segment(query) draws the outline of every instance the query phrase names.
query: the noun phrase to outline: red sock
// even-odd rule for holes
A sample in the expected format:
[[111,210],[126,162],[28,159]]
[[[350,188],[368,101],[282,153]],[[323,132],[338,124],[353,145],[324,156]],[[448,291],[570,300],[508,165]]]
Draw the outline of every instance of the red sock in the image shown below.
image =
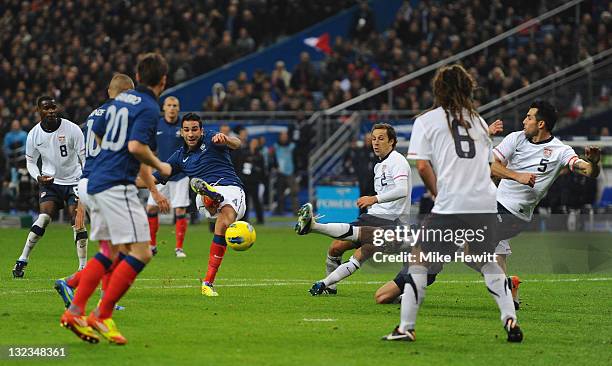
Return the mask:
[[98,309],[98,317],[102,319],[111,318],[115,305],[127,291],[146,264],[129,255],[120,262],[112,273],[109,283]]
[[74,289],[75,288],[79,285],[80,280],[83,270],[82,270],[73,274],[66,279],[66,283],[69,284],[67,285]]
[[124,253],[119,253],[118,257],[115,260],[107,271],[102,278],[102,282],[101,287],[102,292],[106,291],[110,279],[113,271],[117,266],[125,257]]
[[101,253],[97,253],[95,257],[89,260],[85,268],[81,272],[79,284],[72,303],[70,307],[71,311],[83,315],[86,309],[87,302],[92,293],[94,292],[107,270],[112,264],[111,260]]
[[204,282],[213,283],[217,272],[221,264],[224,255],[226,251],[226,245],[222,245],[216,242],[218,235],[216,235],[211,244],[209,256],[208,269]]
[[176,249],[181,249],[183,248],[183,244],[188,224],[187,218],[185,218],[184,215],[180,215],[184,217],[178,217],[177,216],[176,225],[176,231],[175,229],[176,235]]
[[154,215],[149,213],[148,218],[150,232],[151,242],[152,247],[157,245],[156,240],[156,235],[159,228],[159,219],[157,214]]

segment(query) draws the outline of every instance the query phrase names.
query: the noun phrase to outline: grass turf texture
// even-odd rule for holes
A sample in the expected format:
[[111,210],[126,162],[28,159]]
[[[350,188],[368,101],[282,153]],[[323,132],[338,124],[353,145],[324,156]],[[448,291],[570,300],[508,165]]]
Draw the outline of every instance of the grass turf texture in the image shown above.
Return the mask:
[[[0,229],[0,345],[68,345],[68,359],[49,362],[79,364],[176,364],[357,365],[514,364],[545,365],[566,364],[603,365],[612,363],[612,273],[608,270],[590,274],[520,274],[525,281],[521,289],[523,307],[517,315],[526,335],[523,344],[508,344],[494,303],[477,274],[453,266],[437,277],[439,282],[430,287],[418,318],[416,343],[379,341],[399,322],[399,305],[375,305],[372,295],[380,285],[394,277],[394,273],[375,273],[365,268],[340,285],[338,296],[312,297],[306,292],[312,282],[323,277],[325,252],[330,240],[320,235],[296,236],[287,223],[287,227],[257,227],[258,242],[247,253],[228,250],[216,282],[219,298],[208,298],[200,295],[198,277],[205,273],[211,236],[204,225],[189,226],[185,246],[188,259],[175,259],[173,226],[161,226],[159,236],[160,252],[143,272],[121,304],[127,307],[126,311],[115,312],[114,319],[130,343],[124,347],[110,345],[103,339],[99,345],[89,345],[58,325],[64,305],[53,289],[53,280],[69,274],[78,266],[69,226],[52,224],[33,252],[24,280],[13,280],[10,271],[27,235],[27,229]],[[510,263],[511,268],[538,269],[539,261],[528,251],[536,243],[554,241],[556,234],[527,233],[513,241],[514,256]],[[97,293],[89,304],[90,309],[98,299]],[[98,246],[91,243],[90,257]]]

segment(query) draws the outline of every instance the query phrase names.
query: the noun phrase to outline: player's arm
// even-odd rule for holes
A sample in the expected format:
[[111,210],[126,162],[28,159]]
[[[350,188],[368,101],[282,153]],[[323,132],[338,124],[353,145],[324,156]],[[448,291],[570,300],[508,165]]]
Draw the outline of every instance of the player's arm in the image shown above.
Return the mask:
[[361,209],[369,207],[376,203],[381,203],[390,202],[407,197],[408,193],[408,185],[407,183],[409,166],[406,161],[405,166],[397,166],[392,168],[393,179],[394,183],[394,188],[388,191],[372,196],[362,196],[357,201],[357,206]]
[[503,179],[508,179],[513,180],[519,183],[532,187],[535,185],[536,175],[529,173],[522,173],[511,170],[506,167],[508,161],[503,161],[495,154],[495,161],[491,165],[491,175],[498,178]]
[[85,164],[85,140],[83,132],[77,125],[74,125],[75,131],[75,149],[78,153],[78,157],[81,165],[81,168],[83,168]]
[[33,134],[28,134],[26,142],[26,151],[25,155],[26,159],[26,167],[31,177],[36,180],[40,184],[51,184],[55,178],[48,176],[43,176],[40,171],[37,165],[37,162],[40,157],[40,153],[38,149],[34,146]]
[[150,192],[153,198],[157,204],[159,208],[162,213],[166,213],[170,211],[170,206],[169,202],[166,197],[161,194],[158,190],[155,183],[155,179],[152,174],[151,167],[145,163],[141,163],[139,172],[138,176],[143,184]]
[[429,160],[422,160],[418,159],[420,160],[416,160],[416,164],[417,170],[427,189],[431,192],[434,197],[438,195],[437,188],[437,178]]
[[569,163],[570,170],[573,170],[575,172],[588,177],[595,178],[599,176],[601,170],[600,161],[601,155],[601,151],[599,147],[591,146],[585,148],[586,160],[584,160],[579,158],[574,160],[573,164]]
[[503,121],[501,120],[497,120],[488,126],[488,132],[489,136],[493,136],[503,132]]
[[212,142],[219,145],[224,145],[233,150],[237,149],[241,146],[241,142],[240,139],[234,136],[228,136],[222,133],[216,133],[212,138]]

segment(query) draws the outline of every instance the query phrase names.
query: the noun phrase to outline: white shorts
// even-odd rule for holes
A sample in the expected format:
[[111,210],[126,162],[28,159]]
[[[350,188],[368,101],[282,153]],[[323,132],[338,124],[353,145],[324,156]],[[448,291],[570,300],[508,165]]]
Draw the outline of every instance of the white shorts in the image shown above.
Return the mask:
[[[172,208],[188,207],[190,203],[189,198],[189,177],[185,177],[177,181],[170,181],[165,184],[158,184],[157,187],[158,191],[166,197],[170,202]],[[150,194],[146,205],[157,206],[157,204]]]
[[81,203],[85,208],[87,210],[91,203],[87,191],[88,178],[83,178],[81,179],[80,179],[77,185],[78,194],[79,200]]
[[510,244],[508,240],[501,240],[498,244],[495,249],[495,254],[509,255],[512,254]]
[[[224,199],[220,205],[219,204],[219,209],[226,205],[230,205],[234,210],[237,214],[236,220],[240,220],[244,216],[246,208],[245,194],[242,188],[237,186],[214,186],[216,191],[223,195]],[[196,205],[199,211],[204,213],[207,218],[216,218],[218,215],[218,213],[211,217],[209,212],[204,206],[202,198],[198,193],[196,200]]]
[[91,240],[111,240],[113,245],[137,243],[138,242],[149,242],[150,238],[149,225],[145,209],[142,205],[137,196],[138,190],[135,185],[117,185],[99,193],[88,196],[91,203],[90,211],[91,219]]

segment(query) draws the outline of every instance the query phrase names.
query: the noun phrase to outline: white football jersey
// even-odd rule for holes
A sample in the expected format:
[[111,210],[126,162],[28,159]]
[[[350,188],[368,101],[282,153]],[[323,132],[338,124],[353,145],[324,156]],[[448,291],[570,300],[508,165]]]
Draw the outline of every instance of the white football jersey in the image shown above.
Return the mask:
[[488,128],[482,117],[472,118],[464,111],[464,117],[472,127],[467,130],[455,121],[451,121],[450,129],[445,112],[441,106],[417,117],[413,125],[408,154],[409,159],[430,161],[436,176],[437,186],[437,194],[432,212],[438,214],[483,213],[497,213],[496,200],[496,189],[490,177],[490,163],[493,157],[491,152],[492,143],[488,135]]
[[385,159],[377,163],[374,168],[374,187],[377,194],[381,194],[393,190],[398,185],[407,185],[407,196],[392,201],[380,203],[376,203],[369,208],[367,213],[371,215],[391,220],[399,219],[403,222],[407,223],[411,205],[411,171],[408,162],[404,156],[396,151],[392,151]]
[[507,162],[507,168],[514,171],[524,173],[531,173],[536,175],[536,180],[533,188],[509,179],[502,179],[498,187],[497,196],[497,201],[505,207],[516,216],[526,221],[531,221],[534,209],[547,192],[564,167],[569,166],[571,170],[574,163],[578,160],[578,156],[570,146],[564,144],[555,137],[536,143],[531,142],[522,130],[508,135],[503,140],[493,151],[497,158],[503,162]]
[[[28,170],[35,180],[38,175],[46,175],[54,177],[54,183],[60,185],[76,185],[81,176],[85,153],[84,136],[82,131],[77,125],[66,119],[61,119],[60,127],[55,131],[50,133],[44,131],[39,122],[28,134],[26,148],[26,158]],[[36,165],[39,157],[42,157],[42,172],[39,171]]]

